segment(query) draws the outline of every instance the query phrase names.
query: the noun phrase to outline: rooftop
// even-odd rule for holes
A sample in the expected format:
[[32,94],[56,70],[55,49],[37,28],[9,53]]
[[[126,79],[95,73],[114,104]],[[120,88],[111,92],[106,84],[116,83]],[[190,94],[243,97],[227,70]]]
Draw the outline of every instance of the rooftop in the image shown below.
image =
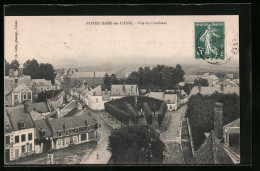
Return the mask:
[[7,109],[6,107],[8,117],[9,117],[10,122],[14,131],[16,131],[20,130],[18,126],[19,121],[20,122],[24,122],[25,123],[25,127],[22,129],[25,129],[34,128],[34,124],[32,119],[30,115],[30,114],[25,112],[24,108],[18,108],[8,107]]
[[136,85],[114,85],[114,83],[111,87],[111,96],[119,96],[134,95],[139,95],[138,92],[138,86]]
[[25,84],[20,84],[12,91],[15,92],[31,92],[32,90]]
[[51,86],[52,85],[50,80],[40,79],[32,79],[33,86],[34,85],[40,85]]

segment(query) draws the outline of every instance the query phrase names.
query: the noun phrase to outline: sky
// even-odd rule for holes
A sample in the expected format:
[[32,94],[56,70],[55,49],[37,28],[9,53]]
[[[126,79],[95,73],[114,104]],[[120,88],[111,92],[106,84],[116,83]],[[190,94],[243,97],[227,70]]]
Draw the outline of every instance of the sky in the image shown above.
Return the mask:
[[[194,22],[203,21],[225,21],[226,56],[231,56],[231,46],[232,38],[239,33],[239,20],[238,16],[230,15],[228,16],[9,16],[5,17],[5,59],[9,62],[16,58],[21,64],[30,59],[35,59],[40,63],[50,63],[57,67],[68,65],[86,66],[111,63],[120,64],[133,64],[137,63],[152,64],[196,64],[201,65],[206,64],[206,62],[201,60],[199,61],[194,59]],[[119,23],[124,21],[134,23],[131,25],[102,25],[101,22],[115,22]],[[238,67],[239,53],[231,58],[233,59],[228,64],[233,66]],[[100,22],[100,25],[93,25],[92,22]],[[160,22],[166,24],[152,24],[152,22]],[[148,22],[151,24],[138,24]],[[15,25],[17,20],[17,28]]]

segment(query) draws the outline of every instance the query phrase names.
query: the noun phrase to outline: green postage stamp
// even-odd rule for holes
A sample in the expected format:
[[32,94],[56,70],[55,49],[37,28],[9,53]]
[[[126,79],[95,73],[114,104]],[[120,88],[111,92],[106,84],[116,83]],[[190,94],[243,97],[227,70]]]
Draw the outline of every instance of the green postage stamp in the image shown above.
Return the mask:
[[219,59],[224,60],[225,58],[225,26],[224,22],[195,22],[195,59],[202,59],[206,60],[211,59]]

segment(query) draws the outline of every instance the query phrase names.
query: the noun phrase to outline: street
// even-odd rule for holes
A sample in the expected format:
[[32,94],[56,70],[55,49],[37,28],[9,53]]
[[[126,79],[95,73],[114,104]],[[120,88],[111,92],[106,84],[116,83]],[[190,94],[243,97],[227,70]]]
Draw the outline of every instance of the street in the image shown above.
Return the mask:
[[93,112],[93,117],[94,115],[99,124],[101,124],[101,128],[98,129],[99,133],[101,133],[100,139],[97,144],[97,145],[90,154],[84,156],[81,161],[80,164],[107,164],[108,161],[111,155],[111,153],[107,150],[108,146],[108,141],[110,133],[110,131],[113,129],[106,124],[105,124],[103,120],[99,118],[100,117],[98,116],[103,114],[100,112]]
[[166,150],[164,164],[184,164],[183,156],[182,152],[181,139],[181,133],[182,119],[185,114],[187,107],[186,105],[182,106],[182,107],[175,111],[167,111],[167,115],[171,115],[171,120],[169,124],[168,129],[164,132],[162,132],[160,137],[163,142],[164,142],[166,146]]

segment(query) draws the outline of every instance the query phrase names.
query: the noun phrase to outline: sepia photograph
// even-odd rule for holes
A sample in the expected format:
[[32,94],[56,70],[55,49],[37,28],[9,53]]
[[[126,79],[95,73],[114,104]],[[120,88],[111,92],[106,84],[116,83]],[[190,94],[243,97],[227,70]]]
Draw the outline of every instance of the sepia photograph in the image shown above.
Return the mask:
[[9,166],[24,165],[91,165],[98,164],[107,165],[111,164],[148,165],[152,164],[169,165],[199,165],[222,164],[235,165],[240,164],[240,120],[239,15],[155,15],[129,16],[125,15],[107,16],[71,16],[4,16],[4,154],[5,164]]

